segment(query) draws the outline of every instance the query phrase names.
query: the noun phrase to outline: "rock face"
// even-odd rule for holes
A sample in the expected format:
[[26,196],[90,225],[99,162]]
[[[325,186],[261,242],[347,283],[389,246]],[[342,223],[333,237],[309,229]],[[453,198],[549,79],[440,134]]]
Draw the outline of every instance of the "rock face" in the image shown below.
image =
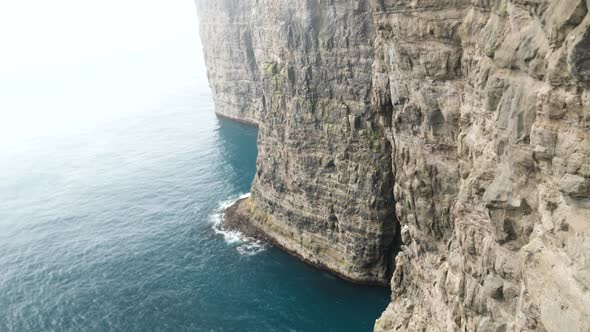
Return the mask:
[[[395,230],[393,190],[392,145],[385,135],[391,123],[391,106],[372,102],[373,29],[370,8],[366,2],[337,1],[330,4],[314,1],[270,0],[234,0],[230,1],[197,1],[201,22],[202,39],[216,103],[223,99],[253,99],[255,107],[244,110],[240,108],[228,108],[225,101],[220,102],[218,112],[225,114],[245,114],[245,119],[256,118],[259,124],[257,173],[252,188],[252,197],[242,210],[279,245],[310,263],[330,269],[345,278],[362,283],[387,284],[392,266],[391,248]],[[261,94],[255,95],[258,89],[248,89],[248,93],[237,96],[230,95],[242,83],[261,87]],[[232,44],[223,46],[223,38]],[[251,36],[247,38],[234,38],[230,36]],[[232,30],[226,39],[224,32]]]
[[218,115],[243,122],[257,124],[260,113],[263,109],[263,94],[261,78],[258,63],[255,57],[252,31],[250,27],[251,21],[256,9],[253,1],[222,0],[196,1],[201,27],[200,32],[203,43],[203,51],[208,71],[209,82],[213,95],[215,106],[215,111]]
[[[202,36],[217,113],[259,123],[259,159],[251,199],[241,202],[234,212],[284,248],[306,260],[354,281],[381,284],[391,278],[392,302],[374,327],[376,331],[590,331],[590,14],[590,0],[216,0],[197,0]],[[391,265],[398,244],[402,247]]]

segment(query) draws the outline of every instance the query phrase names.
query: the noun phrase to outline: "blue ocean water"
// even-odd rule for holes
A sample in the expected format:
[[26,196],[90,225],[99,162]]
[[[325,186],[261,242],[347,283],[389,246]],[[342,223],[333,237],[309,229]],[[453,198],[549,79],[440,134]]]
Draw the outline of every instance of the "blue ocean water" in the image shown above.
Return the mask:
[[[20,85],[11,84],[12,92],[3,99],[3,111],[11,110],[23,116],[6,126],[0,149],[0,331],[369,331],[387,304],[389,293],[386,289],[355,286],[304,264],[277,249],[222,232],[216,227],[222,207],[248,191],[255,172],[257,129],[215,117],[204,75],[193,68],[167,68],[160,73],[154,72],[153,62],[146,60],[145,67],[131,58],[40,79]],[[47,126],[56,130],[35,134]],[[196,55],[189,52],[187,61]]]

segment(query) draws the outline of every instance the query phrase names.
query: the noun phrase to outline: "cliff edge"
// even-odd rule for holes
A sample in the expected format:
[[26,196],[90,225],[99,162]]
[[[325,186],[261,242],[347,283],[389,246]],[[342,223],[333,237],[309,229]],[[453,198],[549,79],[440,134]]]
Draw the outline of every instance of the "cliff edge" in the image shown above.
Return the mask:
[[206,61],[217,114],[259,124],[259,154],[251,198],[242,202],[235,213],[287,250],[312,263],[331,270],[347,279],[370,284],[392,284],[392,302],[374,327],[376,331],[590,331],[590,0],[339,0],[196,0]]

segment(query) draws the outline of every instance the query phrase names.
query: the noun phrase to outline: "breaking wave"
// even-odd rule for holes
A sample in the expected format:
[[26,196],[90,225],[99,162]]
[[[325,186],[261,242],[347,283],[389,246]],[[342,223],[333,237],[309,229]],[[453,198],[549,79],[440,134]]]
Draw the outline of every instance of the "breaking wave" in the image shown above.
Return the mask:
[[250,197],[250,193],[246,193],[235,198],[225,200],[219,203],[217,208],[213,212],[210,217],[213,231],[218,235],[222,235],[225,241],[229,245],[235,245],[238,253],[244,256],[252,256],[257,254],[266,250],[268,245],[264,242],[245,235],[239,231],[227,230],[223,228],[224,211],[229,207],[236,203],[239,200]]

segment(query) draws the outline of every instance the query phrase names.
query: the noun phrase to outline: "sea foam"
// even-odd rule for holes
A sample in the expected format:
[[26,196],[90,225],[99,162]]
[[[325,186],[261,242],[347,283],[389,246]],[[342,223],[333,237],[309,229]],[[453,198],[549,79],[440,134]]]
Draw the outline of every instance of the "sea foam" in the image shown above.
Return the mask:
[[212,228],[217,235],[222,235],[226,243],[230,245],[235,245],[239,254],[245,256],[253,256],[267,249],[267,244],[262,241],[249,237],[238,231],[226,230],[223,226],[224,211],[229,207],[236,203],[239,200],[250,197],[250,193],[246,193],[230,199],[220,202],[217,207],[213,212],[210,217]]

